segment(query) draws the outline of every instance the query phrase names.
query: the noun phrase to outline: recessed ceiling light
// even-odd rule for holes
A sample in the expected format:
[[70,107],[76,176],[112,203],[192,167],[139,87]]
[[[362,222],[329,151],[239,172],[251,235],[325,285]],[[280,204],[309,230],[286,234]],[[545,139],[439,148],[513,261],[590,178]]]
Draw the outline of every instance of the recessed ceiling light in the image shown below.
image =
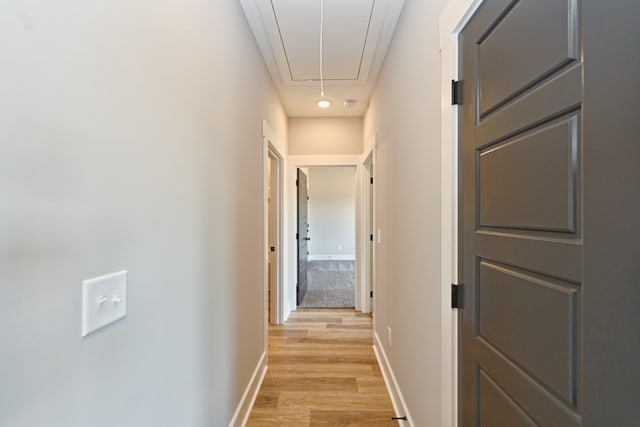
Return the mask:
[[344,107],[348,108],[352,108],[356,103],[356,100],[352,99],[348,99],[344,101]]
[[331,101],[324,99],[320,99],[322,100],[317,101],[317,106],[321,108],[328,108],[330,105],[331,107]]

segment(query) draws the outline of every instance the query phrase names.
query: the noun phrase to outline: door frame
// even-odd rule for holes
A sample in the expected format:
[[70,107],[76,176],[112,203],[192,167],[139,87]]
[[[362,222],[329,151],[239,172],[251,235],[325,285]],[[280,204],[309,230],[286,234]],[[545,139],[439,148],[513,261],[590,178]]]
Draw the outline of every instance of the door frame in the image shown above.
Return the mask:
[[[296,168],[296,172],[295,176],[296,182],[296,213],[295,222],[296,244],[296,307],[299,307],[306,294],[308,285],[308,274],[302,276],[300,269],[302,259],[304,258],[305,273],[308,273],[309,255],[309,174],[308,168]],[[306,220],[302,228],[301,225],[300,208],[303,204],[306,211]],[[304,187],[302,184],[302,178],[304,175]],[[301,283],[301,277],[304,277],[304,283]]]
[[283,281],[284,275],[284,261],[285,245],[283,221],[284,207],[284,194],[283,189],[285,164],[284,157],[278,148],[280,144],[276,135],[267,122],[263,120],[263,236],[264,260],[263,264],[264,278],[264,300],[265,350],[268,344],[269,308],[269,272],[268,268],[270,252],[269,231],[269,205],[268,201],[269,195],[269,162],[272,161],[271,177],[275,178],[271,184],[272,205],[274,209],[275,219],[275,245],[276,249],[274,253],[275,281],[271,295],[271,318],[274,324],[282,324],[284,320],[283,310],[284,304]]
[[439,39],[441,54],[441,226],[441,308],[441,368],[442,375],[441,380],[442,402],[441,409],[443,426],[453,427],[458,425],[458,316],[457,309],[451,309],[451,283],[458,283],[458,201],[459,155],[458,148],[459,138],[458,107],[451,104],[451,82],[458,79],[458,35],[483,2],[483,0],[456,0],[448,2],[439,19]]
[[360,282],[360,291],[356,296],[356,309],[360,309],[363,313],[371,313],[373,310],[373,304],[374,298],[369,297],[369,293],[374,291],[375,275],[375,243],[370,239],[369,234],[373,234],[375,229],[375,179],[372,184],[369,180],[375,176],[375,141],[374,147],[366,156],[362,163],[362,171],[360,183],[362,201],[360,215],[361,220],[360,251],[361,257],[358,261],[360,274],[356,275],[358,284]]
[[[297,168],[325,166],[350,166],[356,168],[357,183],[356,196],[356,237],[356,275],[361,274],[358,267],[360,255],[358,247],[361,231],[362,212],[360,195],[362,190],[360,185],[363,166],[363,157],[359,155],[288,155],[287,160],[287,176],[292,178],[287,180],[287,217],[293,219],[287,222],[287,244],[289,248],[287,252],[288,260],[288,267],[287,275],[289,279],[286,283],[285,293],[289,300],[285,302],[284,321],[296,307],[296,289],[297,265],[296,261],[295,220],[297,216],[295,177]],[[356,300],[363,284],[356,280]]]

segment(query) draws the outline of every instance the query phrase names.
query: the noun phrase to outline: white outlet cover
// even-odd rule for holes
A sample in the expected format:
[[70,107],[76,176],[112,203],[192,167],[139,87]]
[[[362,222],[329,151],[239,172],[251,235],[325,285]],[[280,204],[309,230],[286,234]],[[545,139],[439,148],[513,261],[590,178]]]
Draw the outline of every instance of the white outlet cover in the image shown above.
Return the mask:
[[82,282],[82,331],[81,336],[83,337],[126,316],[127,310],[127,270],[114,273],[86,280]]

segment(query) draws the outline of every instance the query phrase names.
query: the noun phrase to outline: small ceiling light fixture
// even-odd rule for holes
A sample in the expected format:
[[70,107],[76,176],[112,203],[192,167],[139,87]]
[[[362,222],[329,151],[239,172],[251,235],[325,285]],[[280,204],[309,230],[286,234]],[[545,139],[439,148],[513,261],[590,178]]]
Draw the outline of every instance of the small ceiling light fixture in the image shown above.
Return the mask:
[[356,103],[356,100],[352,99],[348,99],[344,101],[344,107],[349,109],[353,107]]
[[326,99],[322,99],[317,101],[316,105],[321,108],[327,108],[331,106],[331,101],[330,101]]

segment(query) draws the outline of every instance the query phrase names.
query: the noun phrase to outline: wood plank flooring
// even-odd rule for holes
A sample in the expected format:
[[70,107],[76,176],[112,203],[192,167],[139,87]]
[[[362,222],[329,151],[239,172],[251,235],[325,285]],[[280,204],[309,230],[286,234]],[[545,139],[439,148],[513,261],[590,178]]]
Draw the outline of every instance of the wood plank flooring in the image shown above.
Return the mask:
[[285,325],[271,325],[269,332],[269,367],[247,425],[251,427],[268,426],[284,427],[289,426],[353,426],[386,427],[398,426],[397,422],[390,420],[395,415],[372,348],[372,333],[371,316],[359,313],[352,309],[300,309],[291,315]]

